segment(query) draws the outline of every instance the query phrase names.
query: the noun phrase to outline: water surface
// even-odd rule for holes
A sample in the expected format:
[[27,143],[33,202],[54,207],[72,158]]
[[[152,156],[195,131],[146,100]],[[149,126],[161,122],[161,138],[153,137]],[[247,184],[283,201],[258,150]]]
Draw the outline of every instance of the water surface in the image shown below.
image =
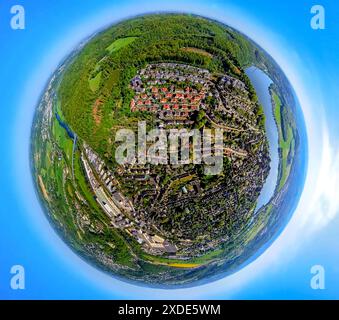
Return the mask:
[[272,80],[262,71],[256,67],[253,66],[246,69],[245,71],[255,89],[260,103],[263,107],[265,115],[265,124],[266,132],[269,144],[270,162],[270,171],[262,190],[259,196],[256,209],[258,210],[269,202],[274,193],[278,177],[279,158],[278,147],[278,129],[274,118],[271,97],[269,91],[269,87],[272,83]]

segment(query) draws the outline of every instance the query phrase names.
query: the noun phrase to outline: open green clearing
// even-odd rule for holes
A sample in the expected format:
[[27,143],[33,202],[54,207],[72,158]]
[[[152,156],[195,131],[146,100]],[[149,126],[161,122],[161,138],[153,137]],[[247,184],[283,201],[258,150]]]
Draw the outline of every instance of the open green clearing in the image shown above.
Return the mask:
[[106,48],[110,53],[117,51],[133,42],[138,38],[136,37],[125,37],[127,38],[123,38],[115,40],[111,45]]
[[92,91],[92,92],[96,92],[99,88],[101,79],[102,72],[98,72],[96,76],[89,80],[89,84],[90,88]]

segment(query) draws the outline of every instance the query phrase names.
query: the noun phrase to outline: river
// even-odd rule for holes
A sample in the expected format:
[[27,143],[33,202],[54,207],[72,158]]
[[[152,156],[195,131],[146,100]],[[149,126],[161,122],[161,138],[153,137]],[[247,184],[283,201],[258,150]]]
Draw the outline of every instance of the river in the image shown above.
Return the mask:
[[269,144],[269,149],[271,161],[270,162],[270,171],[262,190],[258,198],[256,210],[260,209],[260,208],[268,203],[274,193],[278,177],[279,158],[278,147],[278,132],[276,123],[274,118],[272,105],[271,96],[269,92],[269,87],[272,81],[265,73],[256,67],[252,66],[252,67],[247,68],[245,72],[250,79],[254,87],[258,97],[259,102],[263,106],[265,115],[265,126],[268,140]]
[[73,140],[74,140],[75,136],[76,136],[66,123],[63,121],[62,120],[58,113],[56,111],[55,113],[56,119],[57,119],[59,124],[60,124],[61,127],[65,129],[69,137]]

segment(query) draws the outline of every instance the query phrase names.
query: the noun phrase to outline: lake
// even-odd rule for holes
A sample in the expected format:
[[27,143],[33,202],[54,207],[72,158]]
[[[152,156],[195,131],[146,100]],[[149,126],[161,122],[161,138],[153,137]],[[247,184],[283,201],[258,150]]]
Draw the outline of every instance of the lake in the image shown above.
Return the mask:
[[245,72],[250,79],[254,87],[258,97],[259,102],[263,106],[265,115],[265,124],[266,132],[269,144],[269,149],[271,161],[270,162],[270,171],[262,190],[258,198],[256,210],[267,204],[273,195],[276,185],[278,177],[279,158],[278,145],[278,129],[273,114],[273,110],[271,98],[269,91],[269,87],[272,81],[265,73],[256,67],[253,66],[246,69]]

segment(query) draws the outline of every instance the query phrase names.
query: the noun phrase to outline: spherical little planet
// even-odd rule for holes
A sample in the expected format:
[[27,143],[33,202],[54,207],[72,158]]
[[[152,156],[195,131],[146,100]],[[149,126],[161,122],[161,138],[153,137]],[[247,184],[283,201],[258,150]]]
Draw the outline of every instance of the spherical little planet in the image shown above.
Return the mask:
[[196,15],[163,13],[140,16],[122,21],[90,37],[69,54],[50,78],[37,108],[32,131],[32,170],[38,196],[51,224],[63,239],[75,252],[97,268],[117,278],[142,285],[168,288],[197,285],[222,278],[239,270],[254,259],[270,245],[290,219],[302,188],[304,145],[302,117],[291,86],[279,66],[261,47],[244,35],[222,23]]

